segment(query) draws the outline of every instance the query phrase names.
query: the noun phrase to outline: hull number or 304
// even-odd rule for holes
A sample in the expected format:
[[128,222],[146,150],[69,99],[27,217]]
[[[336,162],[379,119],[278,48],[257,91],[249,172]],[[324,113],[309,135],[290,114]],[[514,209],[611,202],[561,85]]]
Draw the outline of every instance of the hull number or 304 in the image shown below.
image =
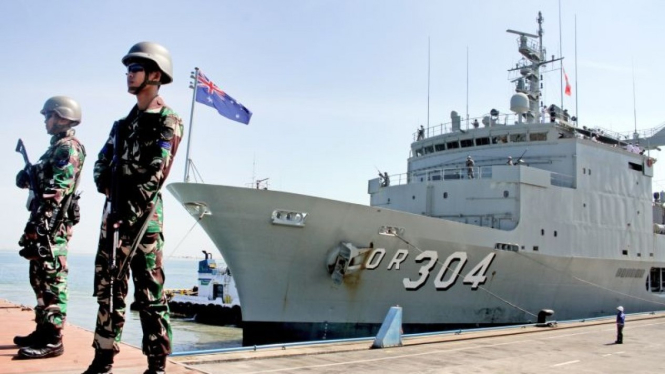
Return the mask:
[[[455,284],[461,273],[468,261],[466,252],[459,251],[453,253],[441,261],[439,261],[437,252],[428,250],[421,253],[415,258],[415,262],[424,264],[420,267],[419,272],[415,277],[403,279],[403,284],[406,290],[417,290],[424,286],[437,263],[441,262],[442,266],[434,279],[434,287],[438,290],[446,291]],[[471,285],[471,290],[477,290],[479,286],[485,283],[487,279],[487,273],[490,266],[496,255],[495,253],[490,253],[485,257],[463,277],[463,284]],[[379,267],[386,254],[386,250],[382,248],[375,248],[367,258],[365,264],[365,268],[369,270],[373,270]],[[399,270],[401,265],[408,257],[409,251],[405,249],[399,249],[387,265],[387,270]]]

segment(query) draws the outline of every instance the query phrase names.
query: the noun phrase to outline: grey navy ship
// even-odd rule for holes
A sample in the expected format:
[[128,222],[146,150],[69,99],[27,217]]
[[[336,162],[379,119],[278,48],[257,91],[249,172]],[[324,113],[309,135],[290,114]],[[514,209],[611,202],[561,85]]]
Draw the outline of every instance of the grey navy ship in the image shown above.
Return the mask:
[[558,321],[613,315],[620,304],[629,312],[645,312],[665,309],[665,234],[663,202],[659,193],[651,194],[656,149],[665,143],[664,126],[627,135],[582,125],[554,104],[542,110],[541,69],[549,63],[542,45],[542,17],[539,13],[537,34],[507,30],[516,35],[521,61],[513,68],[515,89],[507,115],[495,109],[475,119],[463,119],[453,111],[450,123],[423,129],[412,141],[406,174],[390,176],[391,183],[379,178],[368,180],[369,206],[277,191],[194,183],[173,183],[168,188],[210,236],[235,276],[242,308],[243,345],[374,336],[391,306],[403,307],[403,333],[410,333],[536,322],[540,311],[551,310]]

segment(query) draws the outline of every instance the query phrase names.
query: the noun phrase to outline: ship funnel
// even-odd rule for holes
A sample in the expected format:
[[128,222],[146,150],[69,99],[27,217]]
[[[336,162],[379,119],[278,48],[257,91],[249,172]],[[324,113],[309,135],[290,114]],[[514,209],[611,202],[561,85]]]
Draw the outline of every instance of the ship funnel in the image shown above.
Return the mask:
[[521,114],[528,113],[530,110],[529,103],[529,99],[527,95],[523,93],[516,93],[511,97],[510,104],[510,110],[517,114]]

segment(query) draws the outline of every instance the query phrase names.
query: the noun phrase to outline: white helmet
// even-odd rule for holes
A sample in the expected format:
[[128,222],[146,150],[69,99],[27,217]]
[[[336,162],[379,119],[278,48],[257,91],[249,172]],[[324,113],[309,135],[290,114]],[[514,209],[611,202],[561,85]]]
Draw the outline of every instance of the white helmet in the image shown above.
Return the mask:
[[617,309],[618,311],[623,312],[624,310],[623,306],[618,306]]

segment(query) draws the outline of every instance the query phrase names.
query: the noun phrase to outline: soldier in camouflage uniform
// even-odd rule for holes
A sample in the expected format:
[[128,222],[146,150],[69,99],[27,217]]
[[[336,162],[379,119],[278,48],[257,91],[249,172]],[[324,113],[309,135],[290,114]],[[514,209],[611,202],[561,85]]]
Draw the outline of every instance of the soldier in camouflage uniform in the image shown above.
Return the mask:
[[[109,138],[99,154],[94,169],[94,177],[98,191],[107,195],[107,207],[115,203],[116,216],[105,210],[95,265],[95,293],[99,306],[94,340],[95,358],[85,374],[111,372],[114,354],[118,353],[126,308],[125,298],[128,291],[128,272],[120,275],[110,267],[114,227],[118,227],[120,243],[114,260],[118,266],[128,261],[134,283],[134,298],[139,311],[143,332],[142,350],[149,360],[147,374],[165,373],[166,356],[171,353],[171,331],[168,306],[163,290],[165,278],[163,266],[163,229],[162,198],[159,191],[167,177],[183,133],[182,119],[157,95],[160,85],[172,82],[172,61],[169,53],[161,44],[142,42],[133,46],[122,61],[127,67],[127,79],[128,91],[136,96],[137,103],[128,116],[114,123]],[[139,244],[134,256],[128,259],[131,246],[138,239]],[[110,282],[113,276],[113,299],[110,305]],[[140,229],[145,221],[148,225],[144,235],[140,236]],[[153,206],[155,212],[150,216]]]
[[[18,352],[19,358],[40,358],[60,356],[64,351],[61,334],[66,319],[68,295],[67,284],[68,268],[67,264],[68,242],[72,234],[72,226],[78,222],[78,198],[75,194],[76,185],[85,159],[85,149],[76,137],[74,127],[81,123],[81,110],[79,104],[71,98],[63,96],[55,96],[46,101],[40,113],[44,115],[47,133],[52,136],[48,150],[42,155],[37,163],[20,171],[16,177],[16,185],[21,188],[29,188],[39,194],[39,198],[33,198],[30,204],[30,218],[25,230],[19,241],[19,245],[24,248],[18,253],[29,260],[29,279],[37,300],[35,311],[36,330],[27,336],[17,336],[13,339],[15,344],[22,347]],[[34,176],[33,180],[36,186],[30,186],[30,173]],[[43,251],[49,247],[52,251]]]

